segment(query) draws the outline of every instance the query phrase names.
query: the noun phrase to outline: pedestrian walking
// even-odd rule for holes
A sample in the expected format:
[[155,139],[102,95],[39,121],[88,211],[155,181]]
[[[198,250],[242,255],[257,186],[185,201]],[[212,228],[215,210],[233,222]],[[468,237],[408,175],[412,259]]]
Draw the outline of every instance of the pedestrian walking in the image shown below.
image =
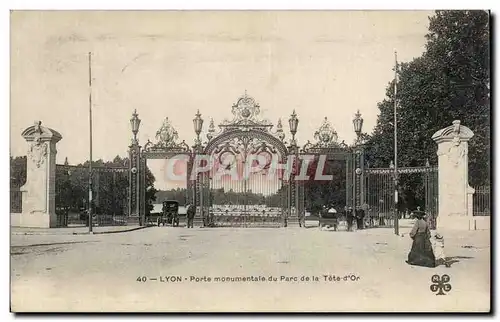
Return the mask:
[[192,204],[188,204],[187,207],[187,228],[193,228],[194,217],[195,217],[196,212],[196,208]]
[[348,231],[353,231],[353,226],[354,216],[353,209],[352,207],[348,207],[346,214],[347,228]]
[[356,225],[358,230],[364,229],[363,228],[364,224],[364,216],[365,218],[364,210],[360,207],[356,207],[355,215],[356,219]]
[[436,266],[445,265],[446,267],[450,267],[449,263],[447,261],[445,256],[444,245],[444,239],[442,235],[438,233],[436,233],[432,239],[433,252],[435,257],[436,262]]
[[410,233],[410,236],[413,240],[411,251],[408,255],[407,263],[411,265],[421,266],[426,267],[436,267],[436,262],[430,239],[431,235],[428,223],[425,219],[425,213],[421,212],[415,212],[414,215],[417,219]]

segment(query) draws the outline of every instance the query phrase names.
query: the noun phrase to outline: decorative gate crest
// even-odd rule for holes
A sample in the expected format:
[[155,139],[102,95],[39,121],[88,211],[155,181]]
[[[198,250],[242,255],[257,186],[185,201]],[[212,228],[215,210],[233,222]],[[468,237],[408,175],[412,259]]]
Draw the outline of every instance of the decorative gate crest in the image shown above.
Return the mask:
[[167,117],[163,121],[162,125],[155,135],[156,143],[154,143],[148,139],[148,140],[144,147],[143,152],[157,152],[180,153],[187,153],[191,151],[190,147],[189,147],[185,141],[178,142],[178,133],[172,125]]
[[233,150],[243,149],[247,153],[244,155],[256,153],[259,154],[263,153],[267,156],[274,153],[279,153],[281,157],[285,157],[288,152],[284,141],[285,135],[281,120],[278,120],[275,132],[272,130],[273,124],[268,120],[260,119],[260,105],[251,97],[245,92],[232,107],[232,112],[234,116],[232,120],[225,120],[219,125],[220,131],[216,132],[214,121],[211,119],[206,136],[208,141],[205,145],[205,153],[213,153],[228,152],[228,145],[233,145]]
[[317,140],[314,144],[308,140],[306,144],[302,148],[301,152],[307,153],[316,151],[319,152],[326,149],[344,149],[348,148],[348,147],[343,140],[340,144],[338,141],[338,135],[337,133],[326,117],[325,117],[322,124],[314,134],[314,138]]
[[260,109],[260,105],[251,97],[247,95],[245,90],[245,94],[238,99],[236,103],[232,107],[232,112],[234,116],[233,120],[230,121],[226,120],[219,126],[225,130],[235,129],[244,130],[257,129],[267,131],[274,126],[267,120],[259,119]]

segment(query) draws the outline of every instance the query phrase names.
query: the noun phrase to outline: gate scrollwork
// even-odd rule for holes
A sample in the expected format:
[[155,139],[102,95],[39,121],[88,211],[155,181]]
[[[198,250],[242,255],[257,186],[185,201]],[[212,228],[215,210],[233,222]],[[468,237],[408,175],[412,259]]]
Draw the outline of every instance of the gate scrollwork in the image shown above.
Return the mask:
[[338,152],[345,152],[350,149],[347,144],[343,141],[339,143],[338,140],[338,135],[333,127],[326,117],[325,117],[322,124],[314,134],[314,139],[317,140],[313,143],[309,139],[299,152],[306,153],[310,153],[315,154],[326,153],[326,154]]
[[180,142],[178,142],[178,133],[172,125],[167,116],[164,120],[161,127],[156,133],[155,137],[156,141],[154,143],[148,139],[148,140],[144,146],[143,152],[150,153],[160,153],[164,152],[173,153],[190,153],[191,149],[184,139]]

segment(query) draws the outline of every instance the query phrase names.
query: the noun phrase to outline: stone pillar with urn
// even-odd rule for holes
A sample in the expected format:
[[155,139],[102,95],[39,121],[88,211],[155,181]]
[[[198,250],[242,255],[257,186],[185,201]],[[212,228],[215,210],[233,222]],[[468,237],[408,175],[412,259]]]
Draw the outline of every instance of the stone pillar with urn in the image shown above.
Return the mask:
[[29,146],[27,153],[27,164],[26,183],[21,187],[22,195],[22,213],[11,214],[11,226],[23,227],[46,228],[50,228],[57,227],[57,219],[55,201],[56,149],[56,145],[62,138],[61,134],[54,130],[47,127],[43,126],[41,121],[36,121],[33,125],[24,130],[21,135],[28,142]]
[[468,141],[472,138],[474,134],[468,127],[461,125],[459,120],[455,120],[451,125],[436,132],[431,138],[438,144],[437,156],[438,154],[438,189],[439,197],[438,206],[437,229],[468,230],[472,230],[474,223],[472,209],[472,197],[475,191],[468,183]]

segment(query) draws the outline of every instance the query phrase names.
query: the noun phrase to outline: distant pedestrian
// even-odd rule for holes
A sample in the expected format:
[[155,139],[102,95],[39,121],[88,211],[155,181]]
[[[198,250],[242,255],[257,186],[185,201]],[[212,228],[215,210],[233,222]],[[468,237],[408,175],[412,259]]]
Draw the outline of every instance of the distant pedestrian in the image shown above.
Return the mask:
[[186,208],[187,208],[186,215],[187,213],[187,228],[193,228],[193,224],[195,215],[196,213],[196,209],[194,205],[190,204],[188,204]]
[[302,211],[298,213],[298,217],[299,227],[305,227],[305,213]]
[[374,227],[375,223],[374,222],[374,218],[372,209],[368,207],[365,213],[366,217],[365,222],[366,222],[365,226],[372,227]]
[[347,228],[348,231],[352,231],[353,230],[353,226],[354,216],[353,209],[352,207],[348,207],[346,214]]
[[364,210],[360,207],[356,207],[355,215],[356,221],[356,225],[359,230],[363,229],[363,225],[365,214],[364,215]]

